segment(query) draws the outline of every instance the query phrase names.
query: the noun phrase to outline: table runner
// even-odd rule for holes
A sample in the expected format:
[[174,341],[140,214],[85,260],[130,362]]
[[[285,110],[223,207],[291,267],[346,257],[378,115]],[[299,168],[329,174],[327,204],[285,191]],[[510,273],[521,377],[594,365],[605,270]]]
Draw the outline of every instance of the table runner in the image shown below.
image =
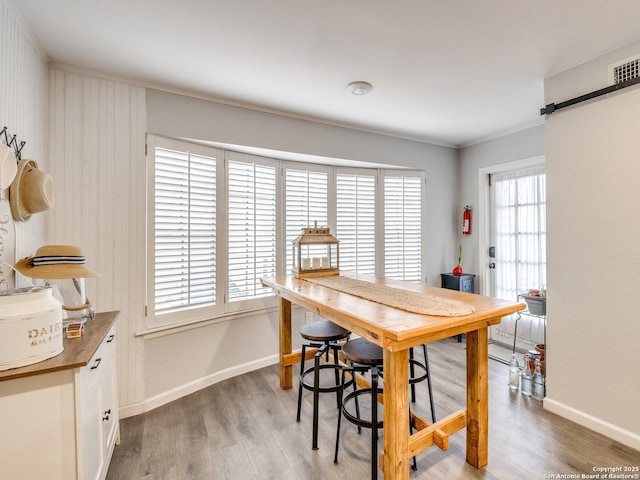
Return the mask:
[[306,281],[382,304],[414,313],[437,316],[444,316],[448,317],[468,315],[476,311],[473,307],[463,302],[442,297],[370,282],[343,276],[307,277]]

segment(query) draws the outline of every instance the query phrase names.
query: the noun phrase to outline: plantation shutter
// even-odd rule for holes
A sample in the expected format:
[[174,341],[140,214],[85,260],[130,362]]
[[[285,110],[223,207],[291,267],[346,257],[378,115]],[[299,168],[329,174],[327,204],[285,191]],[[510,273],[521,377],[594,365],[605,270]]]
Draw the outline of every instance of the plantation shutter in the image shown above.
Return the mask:
[[196,154],[189,151],[181,151],[155,147],[155,234],[154,238],[155,258],[154,270],[155,274],[155,314],[160,314],[187,307],[207,306],[216,304],[216,158]]
[[275,162],[264,164],[255,162],[250,155],[234,154],[232,158],[242,158],[244,161],[228,160],[228,201],[229,261],[228,265],[229,301],[232,302],[274,295],[271,289],[262,287],[260,278],[276,275],[276,173]]
[[307,169],[303,168],[287,168],[285,177],[286,185],[285,191],[286,197],[286,273],[292,272],[292,242],[301,232],[302,228],[313,226],[315,221],[320,226],[327,226],[328,218],[327,209],[327,170]]
[[376,195],[376,178],[374,174],[363,174],[342,172],[336,174],[336,236],[340,241],[340,271],[350,271],[365,274],[375,275],[375,261]]
[[384,252],[385,256],[384,273],[385,277],[413,282],[422,282],[422,271],[422,178],[418,176],[403,176],[396,174],[386,174],[384,178]]

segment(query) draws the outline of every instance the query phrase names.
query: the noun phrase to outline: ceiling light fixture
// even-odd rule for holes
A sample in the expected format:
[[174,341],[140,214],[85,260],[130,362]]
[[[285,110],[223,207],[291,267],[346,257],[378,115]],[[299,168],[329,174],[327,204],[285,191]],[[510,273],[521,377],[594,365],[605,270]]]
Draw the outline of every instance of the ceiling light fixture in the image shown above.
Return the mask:
[[354,95],[360,96],[369,93],[373,87],[370,83],[362,81],[356,81],[348,84],[347,89]]

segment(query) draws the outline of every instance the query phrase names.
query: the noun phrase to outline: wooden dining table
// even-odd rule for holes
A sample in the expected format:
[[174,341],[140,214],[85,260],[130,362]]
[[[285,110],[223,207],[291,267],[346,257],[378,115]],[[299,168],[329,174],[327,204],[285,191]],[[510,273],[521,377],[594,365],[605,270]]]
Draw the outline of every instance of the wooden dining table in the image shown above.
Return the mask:
[[[408,480],[410,460],[416,454],[434,445],[444,450],[448,449],[450,435],[466,427],[466,461],[478,469],[488,464],[488,327],[500,323],[503,316],[525,309],[526,305],[485,296],[377,277],[343,273],[341,275],[374,283],[463,302],[474,308],[473,313],[460,316],[439,316],[414,313],[287,275],[263,278],[262,284],[272,288],[279,298],[280,385],[282,389],[293,388],[293,365],[300,361],[300,352],[292,352],[292,305],[297,305],[325,319],[329,320],[382,347],[383,353],[384,388],[383,393],[384,446],[379,458],[385,479]],[[466,333],[466,362],[467,372],[466,407],[432,424],[412,412],[417,431],[411,435],[409,425],[409,389],[408,372],[410,347]]]

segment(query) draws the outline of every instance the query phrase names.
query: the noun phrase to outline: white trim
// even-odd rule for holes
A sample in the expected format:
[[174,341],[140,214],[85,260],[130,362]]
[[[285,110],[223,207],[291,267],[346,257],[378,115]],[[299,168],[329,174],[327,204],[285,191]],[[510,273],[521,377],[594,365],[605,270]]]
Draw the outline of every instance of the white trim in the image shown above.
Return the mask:
[[121,420],[125,418],[136,416],[144,413],[144,404],[141,402],[137,403],[119,407],[118,414],[119,412],[119,419]]
[[178,399],[208,387],[224,380],[272,365],[279,362],[279,354],[275,354],[270,356],[251,361],[243,364],[234,366],[193,381],[162,393],[147,399],[142,402],[142,412],[147,412]]
[[621,443],[637,450],[640,450],[640,435],[605,421],[550,398],[546,397],[543,402],[544,409],[597,432]]

